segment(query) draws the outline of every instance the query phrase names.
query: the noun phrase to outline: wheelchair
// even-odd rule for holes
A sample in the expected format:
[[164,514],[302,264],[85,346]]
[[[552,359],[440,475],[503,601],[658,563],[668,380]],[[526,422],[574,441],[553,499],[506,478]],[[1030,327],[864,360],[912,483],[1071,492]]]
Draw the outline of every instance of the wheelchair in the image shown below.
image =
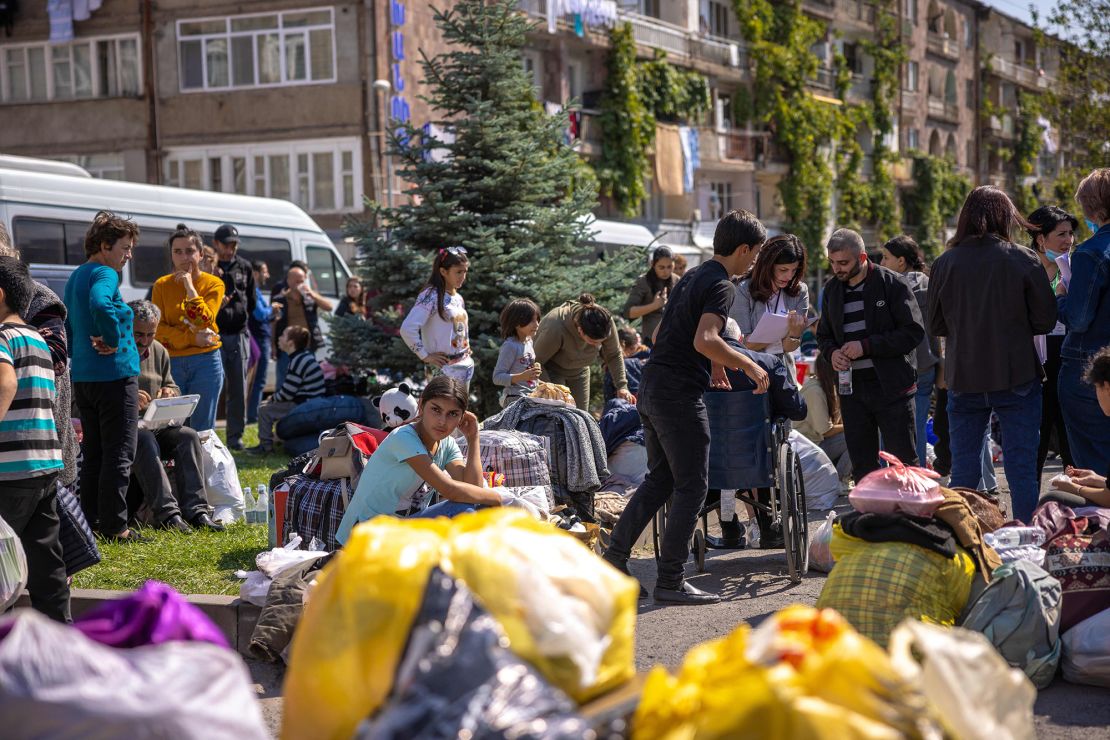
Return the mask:
[[[788,575],[792,583],[799,583],[808,570],[808,521],[803,477],[799,458],[789,444],[790,423],[786,418],[772,418],[769,395],[757,395],[750,391],[728,392],[711,391],[704,395],[709,421],[711,440],[709,458],[709,489],[721,489],[722,502],[728,494],[766,515],[773,526],[782,528]],[[719,503],[704,506],[700,513],[701,527],[695,530],[690,546],[699,572],[705,572],[709,513],[718,509]],[[668,508],[665,504],[653,520],[653,540],[657,559],[660,547],[660,533],[665,529]],[[753,493],[760,488],[771,489],[768,503],[760,502]]]

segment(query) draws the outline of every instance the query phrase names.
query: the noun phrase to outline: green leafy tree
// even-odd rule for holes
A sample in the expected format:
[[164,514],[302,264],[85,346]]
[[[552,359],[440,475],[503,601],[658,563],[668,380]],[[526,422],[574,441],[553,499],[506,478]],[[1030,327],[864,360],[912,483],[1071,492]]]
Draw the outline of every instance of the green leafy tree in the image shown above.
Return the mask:
[[535,100],[531,79],[520,65],[520,53],[531,25],[510,0],[462,0],[434,16],[449,50],[433,59],[422,55],[422,70],[430,92],[426,96],[441,137],[408,124],[395,126],[390,149],[400,162],[399,176],[411,185],[406,202],[393,208],[369,203],[370,219],[347,224],[347,231],[358,243],[360,270],[378,292],[372,303],[375,321],[334,320],[331,335],[334,359],[362,372],[385,369],[418,375],[425,368],[394,332],[429,276],[431,261],[439,248],[463,245],[470,254],[470,273],[462,291],[468,308],[471,346],[478,366],[472,386],[484,414],[496,408],[498,391],[490,379],[499,347],[498,316],[505,304],[515,297],[531,297],[544,311],[587,290],[611,304],[628,288],[633,270],[642,268],[641,254],[617,254],[598,264],[589,245],[588,216],[597,203],[597,184],[592,172],[564,140],[566,116],[547,116]]
[[645,182],[649,169],[648,149],[654,140],[655,130],[655,118],[644,102],[641,92],[634,39],[631,24],[626,23],[617,26],[610,31],[611,49],[607,62],[608,73],[602,98],[600,122],[603,146],[597,169],[602,194],[613,199],[615,205],[622,214],[631,217],[637,215],[647,194]]
[[972,185],[968,177],[956,171],[954,164],[949,159],[932,156],[921,152],[912,152],[912,179],[915,186],[904,193],[904,206],[907,219],[914,227],[916,240],[927,257],[937,257],[943,249],[945,241],[944,234],[945,225],[956,217]]

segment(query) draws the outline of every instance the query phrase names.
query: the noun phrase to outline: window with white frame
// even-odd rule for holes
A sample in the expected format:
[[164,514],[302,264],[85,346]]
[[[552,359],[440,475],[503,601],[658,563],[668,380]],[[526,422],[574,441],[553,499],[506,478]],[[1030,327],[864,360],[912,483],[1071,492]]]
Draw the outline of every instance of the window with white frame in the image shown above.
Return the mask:
[[7,103],[41,102],[57,100],[137,96],[141,93],[141,72],[139,38],[137,34],[79,39],[69,43],[52,45],[45,43],[0,45],[0,101]]
[[306,10],[177,21],[180,86],[182,91],[193,91],[322,83],[334,82],[336,78],[334,30],[334,8],[327,7]]
[[907,66],[906,85],[905,89],[910,92],[916,92],[919,88],[919,69],[918,62],[914,61],[908,61]]
[[713,218],[717,219],[721,218],[732,210],[732,182],[712,182],[710,185],[710,195],[709,200],[710,210]]
[[187,188],[286,199],[313,213],[351,212],[360,210],[362,201],[361,152],[358,138],[343,138],[195,148],[176,148],[169,151],[164,162],[166,184]]
[[906,141],[907,149],[911,150],[920,149],[920,134],[918,128],[907,128],[906,133]]
[[567,63],[567,80],[568,100],[573,100],[580,103],[583,92],[584,73],[582,63],[578,61],[571,61]]
[[707,0],[704,7],[704,12],[706,16],[707,26],[707,30],[710,35],[723,38],[729,38],[729,11],[728,7],[725,3],[718,0]]
[[53,159],[73,163],[88,171],[94,178],[120,181],[125,180],[125,165],[123,155],[116,153],[107,153],[105,154],[81,155],[65,155],[50,157]]

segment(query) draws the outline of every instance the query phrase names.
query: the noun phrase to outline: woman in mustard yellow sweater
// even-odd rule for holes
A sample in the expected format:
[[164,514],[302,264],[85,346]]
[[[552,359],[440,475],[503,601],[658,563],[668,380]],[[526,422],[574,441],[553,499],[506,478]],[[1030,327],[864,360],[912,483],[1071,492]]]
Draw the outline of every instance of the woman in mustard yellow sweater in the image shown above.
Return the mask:
[[152,301],[161,309],[161,318],[156,331],[156,339],[166,347],[171,359],[171,372],[183,395],[196,394],[200,396],[199,403],[187,425],[198,431],[214,429],[217,403],[223,383],[223,369],[219,351],[220,341],[216,318],[224,299],[224,284],[221,279],[201,270],[203,242],[196,232],[180,224],[168,241],[174,272],[157,280],[152,288]]

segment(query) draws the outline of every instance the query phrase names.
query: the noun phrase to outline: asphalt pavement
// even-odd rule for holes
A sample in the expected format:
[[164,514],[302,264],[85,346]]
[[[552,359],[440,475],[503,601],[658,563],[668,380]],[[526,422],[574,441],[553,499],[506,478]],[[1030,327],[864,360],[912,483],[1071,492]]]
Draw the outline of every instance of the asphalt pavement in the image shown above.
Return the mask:
[[[706,573],[698,574],[692,562],[687,565],[687,577],[695,586],[721,594],[722,602],[706,606],[655,606],[650,599],[640,602],[637,626],[636,663],[638,670],[645,671],[656,665],[675,667],[680,665],[686,652],[698,643],[725,635],[743,621],[755,626],[780,609],[792,604],[814,605],[825,580],[825,574],[813,571],[798,584],[791,584],[786,574],[785,559],[782,550],[763,551],[757,550],[709,551]],[[1058,677],[1050,687],[1039,692],[1035,708],[1037,736],[1046,739],[1082,738],[1088,740],[1110,738],[1110,689],[1071,684]],[[280,724],[282,671],[272,665],[249,662],[267,721],[276,738]],[[637,551],[630,563],[631,572],[651,591],[655,580],[655,562],[650,549]],[[824,513],[810,513],[810,532],[814,531],[824,519]],[[1008,505],[1008,492],[1000,465],[999,473],[1004,505]],[[1045,479],[1059,471],[1057,466],[1046,467]],[[847,498],[840,498],[838,509],[847,510]]]

